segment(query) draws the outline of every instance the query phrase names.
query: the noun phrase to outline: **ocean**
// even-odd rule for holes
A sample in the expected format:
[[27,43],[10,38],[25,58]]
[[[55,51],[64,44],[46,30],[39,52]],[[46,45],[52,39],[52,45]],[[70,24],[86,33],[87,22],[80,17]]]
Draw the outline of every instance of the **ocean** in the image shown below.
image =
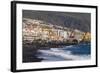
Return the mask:
[[91,44],[89,43],[87,44],[82,44],[74,45],[64,46],[60,48],[55,48],[41,49],[37,50],[37,52],[36,56],[39,60],[40,57],[42,59],[41,62],[56,61],[63,61],[67,60],[65,61],[74,60],[86,60],[91,58]]

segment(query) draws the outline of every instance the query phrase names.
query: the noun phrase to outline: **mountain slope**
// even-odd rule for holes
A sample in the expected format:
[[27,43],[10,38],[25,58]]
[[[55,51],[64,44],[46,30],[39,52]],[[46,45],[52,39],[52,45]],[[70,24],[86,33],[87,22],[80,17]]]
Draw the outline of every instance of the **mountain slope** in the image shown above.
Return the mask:
[[52,23],[50,24],[58,25],[71,28],[80,30],[86,32],[90,32],[91,28],[90,29],[91,25],[90,27],[91,22],[90,24],[91,19],[90,21],[91,16],[90,18],[91,15],[88,13],[76,13],[62,12],[58,12],[44,11],[39,11],[27,10],[23,10],[23,18],[29,18],[39,20],[41,20],[47,23]]

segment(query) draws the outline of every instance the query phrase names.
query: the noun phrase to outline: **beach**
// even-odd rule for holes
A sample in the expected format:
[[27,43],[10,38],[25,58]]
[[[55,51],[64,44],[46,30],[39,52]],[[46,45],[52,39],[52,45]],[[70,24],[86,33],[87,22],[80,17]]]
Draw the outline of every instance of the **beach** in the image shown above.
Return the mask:
[[36,48],[36,44],[35,46],[31,44],[32,45],[24,45],[23,48],[23,60],[24,64],[26,62],[41,62],[56,61],[65,61],[80,60],[86,60],[91,58],[90,54],[91,56],[91,51],[90,44],[85,43],[87,44],[85,44],[81,43],[83,44],[73,45],[69,45],[65,46],[65,45],[62,47],[57,47],[59,48],[55,47],[56,48],[52,47],[54,48],[50,47],[39,47],[39,44]]

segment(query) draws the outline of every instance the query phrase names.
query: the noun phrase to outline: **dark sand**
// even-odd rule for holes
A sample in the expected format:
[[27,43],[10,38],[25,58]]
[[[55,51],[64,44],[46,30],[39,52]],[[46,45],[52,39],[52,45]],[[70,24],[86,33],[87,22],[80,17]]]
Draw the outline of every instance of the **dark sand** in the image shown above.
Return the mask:
[[41,48],[37,47],[33,46],[35,45],[23,45],[23,60],[24,64],[26,62],[39,62],[43,59],[41,58],[37,58],[36,53],[37,55],[37,50]]

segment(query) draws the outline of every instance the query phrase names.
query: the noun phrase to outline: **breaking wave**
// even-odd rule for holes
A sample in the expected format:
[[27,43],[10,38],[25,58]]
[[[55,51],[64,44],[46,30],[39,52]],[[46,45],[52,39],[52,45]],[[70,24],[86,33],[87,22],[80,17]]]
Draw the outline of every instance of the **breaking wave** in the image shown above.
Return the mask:
[[43,58],[44,60],[42,61],[57,61],[60,60],[58,61],[65,60],[81,60],[90,59],[90,54],[74,54],[72,50],[72,49],[69,48],[77,48],[74,46],[67,46],[64,48],[51,48],[47,50],[39,50],[37,51],[41,54],[38,54],[38,58]]

